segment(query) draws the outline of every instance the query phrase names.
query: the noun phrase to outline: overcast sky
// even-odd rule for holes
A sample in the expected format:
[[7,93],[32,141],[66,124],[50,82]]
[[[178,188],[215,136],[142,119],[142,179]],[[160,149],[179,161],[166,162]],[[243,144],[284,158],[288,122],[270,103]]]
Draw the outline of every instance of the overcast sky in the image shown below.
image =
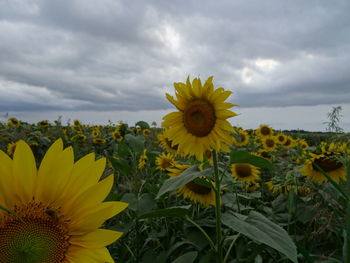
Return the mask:
[[88,123],[102,123],[109,119],[113,121],[124,120],[132,124],[139,119],[159,122],[163,114],[173,110],[173,106],[165,99],[165,92],[173,93],[173,82],[185,81],[187,76],[206,78],[214,74],[214,86],[221,86],[234,92],[229,101],[240,106],[235,109],[242,115],[232,119],[232,124],[253,127],[263,123],[273,125],[276,129],[297,128],[313,130],[324,130],[327,112],[334,106],[342,105],[343,109],[342,127],[350,131],[350,0],[335,1],[227,0],[176,1],[156,0],[150,1],[115,0],[0,0],[0,115],[8,114],[33,122],[43,119],[56,119],[61,114],[65,119],[78,118]]

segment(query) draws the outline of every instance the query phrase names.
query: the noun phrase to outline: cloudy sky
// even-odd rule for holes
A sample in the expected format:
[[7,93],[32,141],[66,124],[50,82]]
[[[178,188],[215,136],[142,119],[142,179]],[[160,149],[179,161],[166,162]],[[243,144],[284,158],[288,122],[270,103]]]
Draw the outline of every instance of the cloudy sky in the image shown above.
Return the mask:
[[277,129],[291,129],[324,130],[327,113],[335,106],[342,105],[343,111],[341,126],[346,130],[350,131],[350,0],[329,1],[299,0],[291,1],[269,0],[219,0],[184,1],[147,0],[0,0],[0,113],[2,117],[7,113],[26,121],[35,122],[44,119],[54,120],[61,115],[64,120],[78,118],[87,123],[106,123],[108,119],[114,121],[123,120],[132,125],[138,120],[155,121],[159,123],[163,115],[173,110],[172,106],[164,97],[165,92],[173,93],[173,82],[183,82],[187,76],[205,78],[214,75],[214,86],[221,86],[234,92],[229,101],[240,106],[235,109],[241,115],[231,119],[232,124],[254,129],[260,124],[268,124]]

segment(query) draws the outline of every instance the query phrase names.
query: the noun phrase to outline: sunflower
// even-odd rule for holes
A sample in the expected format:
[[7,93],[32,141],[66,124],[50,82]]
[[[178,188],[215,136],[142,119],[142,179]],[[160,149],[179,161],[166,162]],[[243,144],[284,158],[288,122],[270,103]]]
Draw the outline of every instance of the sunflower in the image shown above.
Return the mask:
[[167,131],[162,132],[164,133],[158,135],[158,140],[162,147],[168,152],[174,155],[177,155],[178,145],[173,145],[172,141],[168,138],[167,133]]
[[307,144],[306,140],[302,139],[299,139],[297,142],[299,147],[303,149],[304,150],[308,149],[309,147],[308,142]]
[[143,169],[145,165],[148,158],[147,157],[147,149],[144,149],[143,153],[141,154],[139,159],[138,166],[139,169]]
[[286,136],[286,140],[285,143],[284,143],[281,145],[285,148],[292,148],[295,144],[295,142],[292,137],[288,136]]
[[79,120],[74,120],[73,122],[74,126],[80,126],[81,124]]
[[237,180],[243,182],[253,182],[259,178],[260,171],[258,167],[255,166],[248,163],[233,163],[231,166],[232,177],[233,177]]
[[18,128],[20,125],[20,120],[19,122],[16,118],[12,117],[8,119],[8,125],[11,126]]
[[232,92],[226,91],[222,88],[214,89],[212,81],[213,77],[209,77],[203,86],[199,78],[195,78],[191,83],[188,77],[187,83],[174,83],[174,87],[176,91],[176,100],[168,94],[165,95],[169,101],[176,106],[179,111],[170,113],[163,118],[162,126],[168,130],[168,138],[172,141],[172,145],[178,145],[179,152],[185,155],[195,156],[199,161],[203,161],[203,154],[205,150],[210,149],[230,151],[228,147],[232,144],[232,138],[230,134],[234,129],[226,119],[236,116],[237,114],[229,110],[235,104],[225,102]]
[[272,137],[263,137],[262,141],[263,149],[266,151],[272,151],[276,149],[276,143],[275,138],[271,136]]
[[317,165],[326,172],[329,177],[333,179],[337,183],[339,183],[340,179],[346,181],[346,167],[342,163],[335,159],[335,155],[331,153],[327,154],[317,154],[319,155],[314,154],[308,161],[307,159],[305,166],[300,169],[300,172],[314,182],[319,183],[326,182],[327,178],[320,172],[318,170],[315,165]]
[[260,125],[260,127],[256,130],[256,134],[259,136],[263,137],[268,136],[272,136],[273,134],[273,129],[267,125]]
[[155,163],[156,161],[157,169],[164,171],[173,166],[176,164],[174,157],[169,153],[162,153],[157,157]]
[[95,137],[96,137],[100,136],[100,130],[98,128],[94,128],[91,133],[92,136]]
[[151,131],[148,129],[144,129],[142,132],[145,137],[146,135],[146,137],[150,135]]
[[39,126],[45,128],[49,126],[49,121],[45,120],[41,120],[43,121],[40,121],[36,124]]
[[286,135],[285,135],[281,133],[280,133],[275,136],[276,140],[277,143],[279,144],[283,144],[285,143],[287,139]]
[[104,221],[119,213],[127,207],[127,203],[119,202],[102,202],[108,194],[113,186],[113,175],[99,181],[106,162],[104,157],[96,161],[93,153],[86,156],[74,164],[74,155],[71,147],[63,149],[63,144],[60,138],[49,149],[44,157],[38,171],[32,151],[24,141],[17,142],[13,160],[0,150],[0,199],[6,208],[14,212],[18,217],[0,211],[0,248],[1,262],[21,263],[26,262],[54,263],[93,262],[114,262],[105,246],[114,242],[121,236],[121,232],[103,229],[99,229]]
[[106,143],[106,139],[104,138],[95,138],[91,141],[95,144],[105,144]]
[[[198,183],[194,180],[179,188],[176,192],[178,196],[182,196],[187,199],[189,199],[195,203],[199,203],[204,206],[209,207],[211,205],[215,206],[216,205],[215,200],[215,193],[213,189],[204,185]],[[174,177],[178,176],[184,171],[191,166],[187,165],[176,164],[175,167],[167,169],[169,172],[168,176],[169,175],[170,177]],[[208,184],[213,184],[213,182],[206,178],[201,178],[205,180]]]
[[253,182],[255,181],[251,182],[245,185],[244,190],[247,192],[252,192],[259,188],[260,188],[260,184],[257,182]]
[[12,156],[14,154],[16,147],[16,143],[9,143],[7,146],[7,152],[9,156]]
[[112,138],[116,141],[120,142],[124,139],[123,138],[120,133],[119,130],[116,129],[116,130],[112,132]]
[[249,134],[245,131],[241,129],[238,132],[239,139],[237,140],[236,138],[235,143],[238,146],[246,146],[249,142],[250,138]]

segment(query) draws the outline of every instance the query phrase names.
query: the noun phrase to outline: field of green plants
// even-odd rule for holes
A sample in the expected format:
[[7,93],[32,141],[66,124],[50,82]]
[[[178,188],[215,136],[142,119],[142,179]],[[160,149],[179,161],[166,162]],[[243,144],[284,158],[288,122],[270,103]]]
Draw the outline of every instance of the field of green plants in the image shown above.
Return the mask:
[[104,223],[103,228],[123,232],[123,236],[107,247],[115,262],[189,263],[222,262],[349,262],[349,244],[350,184],[346,181],[349,171],[349,137],[346,133],[339,134],[331,133],[320,135],[280,132],[264,124],[248,131],[235,126],[231,133],[232,143],[225,151],[206,150],[202,158],[178,154],[177,145],[171,142],[165,130],[141,121],[133,127],[121,122],[102,126],[88,126],[75,119],[73,123],[62,124],[60,120],[54,122],[42,121],[36,124],[29,124],[11,117],[7,123],[0,123],[0,149],[12,158],[18,140],[24,140],[31,148],[38,166],[51,144],[61,137],[64,147],[73,147],[75,162],[92,151],[97,159],[106,158],[107,163],[101,179],[114,176],[113,187],[105,201],[120,201],[128,203],[127,208]]

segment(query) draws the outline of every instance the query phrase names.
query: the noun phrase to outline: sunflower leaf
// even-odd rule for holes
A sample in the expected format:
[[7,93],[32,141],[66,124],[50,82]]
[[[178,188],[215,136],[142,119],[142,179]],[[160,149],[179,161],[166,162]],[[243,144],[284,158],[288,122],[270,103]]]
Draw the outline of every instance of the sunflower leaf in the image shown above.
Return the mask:
[[160,217],[186,217],[184,216],[188,213],[190,206],[175,206],[177,207],[173,207],[162,209],[156,210],[145,213],[139,216],[139,219],[151,218]]
[[187,169],[178,176],[165,180],[163,184],[160,189],[156,198],[158,198],[164,194],[168,192],[176,190],[199,177],[207,177],[212,175],[213,173],[213,169],[211,168],[202,171],[198,170],[198,166],[193,166]]
[[187,252],[187,253],[179,257],[171,263],[190,263],[194,262],[194,261],[196,258],[198,254],[198,252],[194,251],[190,251],[192,252]]
[[267,160],[264,158],[253,155],[246,151],[232,151],[230,155],[230,163],[248,163],[261,168],[271,169],[273,168],[272,163]]
[[244,220],[238,217],[231,213],[224,213],[222,216],[222,223],[237,232],[242,234],[246,236],[252,240],[269,246],[275,249],[286,256],[293,262],[298,262],[297,257],[297,251],[296,247],[294,243],[288,234],[283,228],[276,224],[271,221],[261,214],[255,211],[251,211],[246,219]]
[[139,136],[135,136],[131,134],[127,134],[126,136],[125,134],[125,139],[130,146],[133,151],[138,154],[142,153],[142,152],[144,148],[144,144],[145,140],[144,136],[138,135]]

